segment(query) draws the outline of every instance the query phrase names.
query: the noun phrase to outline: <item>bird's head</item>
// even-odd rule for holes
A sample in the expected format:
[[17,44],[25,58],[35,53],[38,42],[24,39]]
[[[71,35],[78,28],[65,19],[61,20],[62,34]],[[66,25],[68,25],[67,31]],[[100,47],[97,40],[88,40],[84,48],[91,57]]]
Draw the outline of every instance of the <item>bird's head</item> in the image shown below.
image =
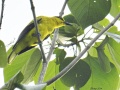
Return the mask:
[[65,22],[65,21],[62,17],[58,16],[55,16],[54,18],[57,28],[60,27],[67,25],[72,25],[68,22]]

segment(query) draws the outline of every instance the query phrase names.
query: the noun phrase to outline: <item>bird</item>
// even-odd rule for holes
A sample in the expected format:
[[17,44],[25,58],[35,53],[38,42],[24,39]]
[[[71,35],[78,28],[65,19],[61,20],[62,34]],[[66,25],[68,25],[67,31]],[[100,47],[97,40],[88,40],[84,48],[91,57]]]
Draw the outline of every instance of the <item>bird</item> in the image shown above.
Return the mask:
[[[13,45],[12,50],[8,57],[8,62],[9,64],[12,63],[12,62],[15,58],[16,56],[21,54],[33,48],[38,45],[38,40],[36,36],[36,31],[34,23],[34,20],[32,20],[23,30],[20,34],[15,44]],[[66,22],[65,21],[62,17],[56,16],[51,17],[45,16],[39,16],[37,17],[36,18],[37,22],[40,35],[40,40],[43,41],[57,28],[59,28],[66,25],[71,25],[70,23]]]

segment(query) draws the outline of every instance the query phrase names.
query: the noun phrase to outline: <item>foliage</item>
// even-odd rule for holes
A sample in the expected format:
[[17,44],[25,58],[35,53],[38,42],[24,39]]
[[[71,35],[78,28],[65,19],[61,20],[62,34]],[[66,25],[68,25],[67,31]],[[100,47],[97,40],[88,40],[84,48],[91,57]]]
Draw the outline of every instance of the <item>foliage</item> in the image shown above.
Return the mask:
[[[116,15],[120,12],[120,0],[69,0],[67,4],[71,12],[69,15],[64,16],[65,21],[69,22],[73,25],[71,26],[67,26],[59,28],[59,39],[63,44],[62,44],[58,41],[55,47],[54,52],[55,57],[50,60],[47,69],[44,79],[44,82],[48,81],[59,73],[71,62],[72,62],[83,49],[95,36],[109,24],[110,24],[109,19],[105,18],[108,14],[112,15],[115,19]],[[76,90],[118,90],[120,87],[119,83],[120,77],[119,79],[120,71],[120,31],[119,31],[117,26],[113,25],[100,39],[96,41],[94,45],[87,51],[85,56],[78,62],[74,66],[71,70],[68,70],[65,75],[63,73],[63,77],[62,77],[45,88],[43,89],[46,90],[70,90],[70,87],[72,87]],[[13,89],[12,85],[15,83],[20,84],[20,83],[25,84],[27,84],[33,81],[37,84],[42,66],[42,57],[40,51],[40,50],[35,48],[16,57],[12,64],[11,65],[7,64],[7,53],[9,56],[9,51],[10,53],[11,49],[6,53],[5,46],[3,42],[4,41],[0,41],[0,67],[5,69],[4,70],[4,77],[5,83],[10,84]],[[18,81],[15,79],[19,79]],[[92,26],[89,28],[87,27]],[[88,34],[91,33],[92,31],[92,34]]]

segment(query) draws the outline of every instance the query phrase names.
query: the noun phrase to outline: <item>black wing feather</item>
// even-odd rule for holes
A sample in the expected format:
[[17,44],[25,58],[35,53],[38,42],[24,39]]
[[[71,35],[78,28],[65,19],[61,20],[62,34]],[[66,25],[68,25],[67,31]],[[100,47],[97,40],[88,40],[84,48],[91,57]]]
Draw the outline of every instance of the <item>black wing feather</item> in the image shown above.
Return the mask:
[[29,49],[36,47],[34,46],[29,46],[31,47],[27,47],[18,53],[18,55],[23,53],[28,50],[31,50]]
[[[33,21],[32,23],[31,23],[24,28],[24,29],[19,36],[18,39],[13,47],[14,49],[16,45],[28,32],[30,32],[35,26]],[[42,18],[41,18],[37,20],[38,25],[39,24]]]

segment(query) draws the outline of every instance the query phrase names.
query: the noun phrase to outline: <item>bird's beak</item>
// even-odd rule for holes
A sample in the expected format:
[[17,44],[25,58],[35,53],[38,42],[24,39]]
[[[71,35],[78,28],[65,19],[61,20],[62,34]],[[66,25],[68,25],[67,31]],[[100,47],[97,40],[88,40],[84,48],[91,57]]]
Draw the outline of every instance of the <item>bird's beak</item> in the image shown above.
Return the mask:
[[73,25],[68,22],[63,22],[66,24],[64,25],[68,25],[72,26]]

